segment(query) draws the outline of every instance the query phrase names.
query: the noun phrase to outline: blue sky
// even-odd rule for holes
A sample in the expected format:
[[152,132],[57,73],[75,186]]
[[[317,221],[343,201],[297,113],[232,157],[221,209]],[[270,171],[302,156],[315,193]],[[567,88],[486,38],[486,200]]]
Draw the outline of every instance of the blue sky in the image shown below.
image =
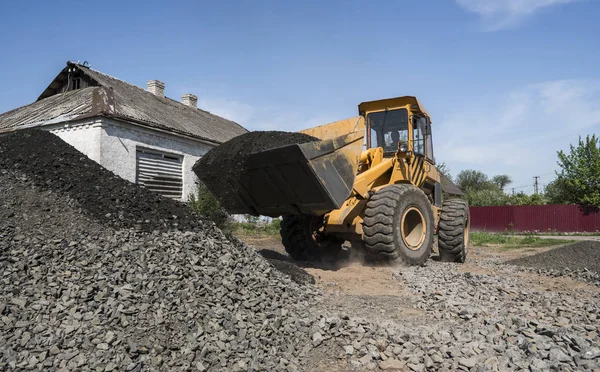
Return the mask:
[[600,6],[598,0],[430,0],[426,1],[280,1],[164,2],[155,1],[47,2],[3,1],[0,5],[0,70],[4,88],[0,92],[0,113],[34,101],[68,60],[86,60],[96,69],[143,87],[148,79],[158,79],[166,83],[166,96],[178,99],[184,92],[198,95],[200,107],[233,120],[253,130],[296,130],[356,115],[358,102],[403,95],[417,95],[433,117],[436,160],[447,163],[455,176],[461,169],[478,169],[489,174],[509,173],[517,190],[531,193],[534,175],[542,175],[541,184],[551,182],[556,165],[556,151],[576,142],[579,135],[593,134],[600,129]]

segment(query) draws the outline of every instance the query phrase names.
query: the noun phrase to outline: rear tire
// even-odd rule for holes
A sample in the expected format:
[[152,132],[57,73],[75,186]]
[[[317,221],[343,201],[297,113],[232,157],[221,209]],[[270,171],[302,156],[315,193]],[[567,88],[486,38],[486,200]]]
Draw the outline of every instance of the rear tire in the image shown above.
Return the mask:
[[284,215],[280,227],[280,233],[285,250],[291,258],[297,261],[311,261],[332,262],[340,259],[343,252],[342,245],[344,241],[323,233],[320,231],[323,225],[323,217],[303,215],[298,216],[290,215]]
[[431,255],[433,244],[433,230],[434,222],[431,204],[424,193],[418,188],[412,185],[402,184],[396,184],[382,188],[373,195],[367,203],[363,225],[365,240],[366,259],[370,261],[391,262],[400,260],[410,265],[423,265]]
[[467,202],[461,199],[450,199],[443,204],[440,216],[438,231],[438,245],[440,256],[440,260],[444,262],[453,262],[464,263],[466,259],[469,239],[470,221],[470,216]]

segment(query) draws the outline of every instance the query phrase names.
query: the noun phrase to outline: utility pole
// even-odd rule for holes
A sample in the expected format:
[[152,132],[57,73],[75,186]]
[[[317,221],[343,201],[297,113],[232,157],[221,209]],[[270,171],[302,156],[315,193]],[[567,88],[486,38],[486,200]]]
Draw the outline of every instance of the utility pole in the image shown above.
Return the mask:
[[535,194],[538,194],[539,188],[539,180],[540,176],[534,176],[534,186]]
[[513,186],[512,191],[512,195],[515,195],[515,189]]

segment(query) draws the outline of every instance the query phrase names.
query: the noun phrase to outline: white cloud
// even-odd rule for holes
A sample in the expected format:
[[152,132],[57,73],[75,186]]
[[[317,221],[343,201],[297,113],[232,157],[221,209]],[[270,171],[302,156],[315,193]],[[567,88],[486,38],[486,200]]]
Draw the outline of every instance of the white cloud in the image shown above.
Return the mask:
[[508,174],[514,178],[513,185],[530,184],[534,175],[549,174],[544,181],[548,182],[553,179],[553,171],[557,169],[557,150],[567,150],[570,144],[577,143],[578,137],[600,131],[600,81],[572,80],[560,80],[525,86],[496,98],[493,104],[482,102],[457,102],[458,107],[482,107],[477,111],[467,111],[444,118],[434,120],[435,128],[434,137],[437,161],[447,163],[455,176],[461,169],[478,169],[490,175],[499,174]]
[[479,14],[485,29],[491,31],[512,27],[518,24],[534,13],[545,8],[558,5],[571,3],[580,0],[456,0],[457,4],[468,11]]

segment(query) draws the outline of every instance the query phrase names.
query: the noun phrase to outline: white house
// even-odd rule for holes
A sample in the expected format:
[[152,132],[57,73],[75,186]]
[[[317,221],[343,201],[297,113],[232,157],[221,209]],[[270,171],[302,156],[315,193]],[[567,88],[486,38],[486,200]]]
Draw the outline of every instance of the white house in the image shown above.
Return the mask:
[[92,159],[121,177],[172,198],[183,199],[195,191],[197,179],[191,169],[194,163],[211,148],[248,131],[236,123],[197,108],[197,97],[191,94],[183,94],[181,103],[164,96],[164,84],[156,80],[149,81],[146,90],[77,63],[68,62],[66,66],[50,84],[34,103],[0,114],[0,135],[19,129],[38,127],[55,134]]

